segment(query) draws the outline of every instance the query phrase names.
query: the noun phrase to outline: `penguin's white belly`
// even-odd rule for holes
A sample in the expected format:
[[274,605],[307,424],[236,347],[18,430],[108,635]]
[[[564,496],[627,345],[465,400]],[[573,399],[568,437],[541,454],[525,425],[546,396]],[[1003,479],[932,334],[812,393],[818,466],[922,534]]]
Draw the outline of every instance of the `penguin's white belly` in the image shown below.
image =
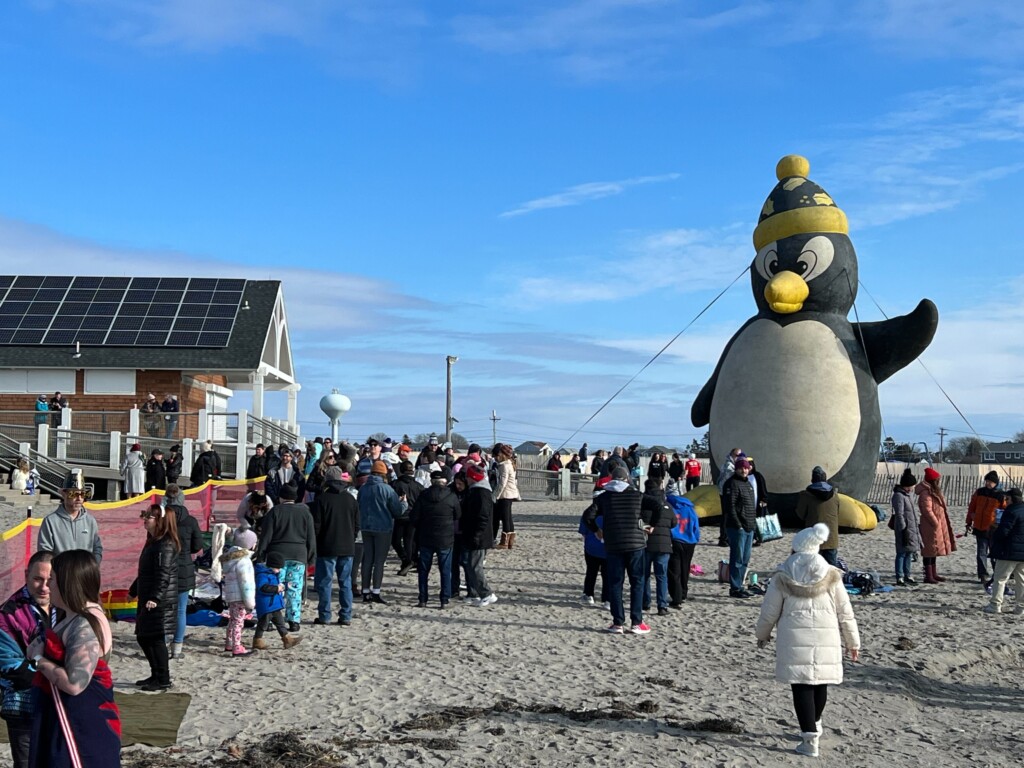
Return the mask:
[[730,348],[718,375],[710,413],[711,443],[719,459],[736,446],[755,459],[758,470],[765,476],[770,493],[794,493],[809,485],[812,467],[820,464],[830,476],[842,468],[854,449],[861,423],[861,412],[855,372],[847,352],[830,327],[812,320],[794,322],[784,327],[763,318],[749,325]]

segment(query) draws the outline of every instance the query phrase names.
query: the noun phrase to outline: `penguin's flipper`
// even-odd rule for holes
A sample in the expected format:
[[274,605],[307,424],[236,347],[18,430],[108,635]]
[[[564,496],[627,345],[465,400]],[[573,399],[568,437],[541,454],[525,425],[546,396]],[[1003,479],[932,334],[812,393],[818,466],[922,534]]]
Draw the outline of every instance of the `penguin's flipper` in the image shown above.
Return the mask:
[[853,324],[856,339],[862,343],[870,366],[871,373],[876,383],[881,383],[916,359],[931,343],[938,325],[938,312],[934,302],[924,298],[912,313],[877,322]]
[[691,421],[694,427],[702,427],[709,424],[712,401],[717,381],[718,373],[717,367],[716,370],[712,376],[700,391],[695,399],[691,408]]

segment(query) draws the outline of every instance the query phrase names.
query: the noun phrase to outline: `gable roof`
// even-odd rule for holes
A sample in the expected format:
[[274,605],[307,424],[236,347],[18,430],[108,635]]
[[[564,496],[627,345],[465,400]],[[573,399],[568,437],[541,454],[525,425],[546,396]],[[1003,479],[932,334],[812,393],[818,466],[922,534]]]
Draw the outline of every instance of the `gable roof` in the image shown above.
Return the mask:
[[[273,329],[279,302],[283,311],[280,280],[252,281],[246,280],[242,298],[242,307],[239,311],[227,346],[222,348],[166,347],[135,346],[127,347],[81,345],[79,358],[71,356],[72,348],[49,345],[18,345],[0,346],[0,368],[108,368],[193,371],[219,373],[234,371],[252,372],[260,368],[265,347]],[[286,327],[281,327],[281,344],[287,352],[280,355],[279,365],[271,365],[292,379],[290,347]],[[283,363],[287,356],[287,368]]]

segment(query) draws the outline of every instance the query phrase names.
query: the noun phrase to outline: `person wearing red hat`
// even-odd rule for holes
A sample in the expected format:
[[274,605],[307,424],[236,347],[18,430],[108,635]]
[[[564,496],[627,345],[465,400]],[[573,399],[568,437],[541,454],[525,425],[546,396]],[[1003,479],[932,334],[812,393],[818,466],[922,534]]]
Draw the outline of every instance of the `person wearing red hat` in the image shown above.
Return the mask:
[[924,582],[932,585],[946,580],[937,574],[937,557],[947,556],[956,550],[955,536],[947,510],[947,503],[941,485],[941,474],[928,466],[924,472],[924,480],[916,486],[915,491],[918,497],[918,505],[920,513],[920,527],[925,575]]

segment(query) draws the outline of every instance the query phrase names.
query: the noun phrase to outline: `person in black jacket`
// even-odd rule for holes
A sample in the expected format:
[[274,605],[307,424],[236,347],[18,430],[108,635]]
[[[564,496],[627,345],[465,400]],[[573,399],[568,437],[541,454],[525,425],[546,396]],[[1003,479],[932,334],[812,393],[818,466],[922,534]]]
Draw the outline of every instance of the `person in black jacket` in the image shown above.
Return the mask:
[[195,461],[190,476],[191,482],[193,487],[201,485],[212,479],[219,479],[221,475],[221,461],[219,455],[214,449],[212,441],[208,440],[204,442],[203,450]]
[[302,599],[305,594],[306,565],[314,564],[317,552],[314,524],[309,508],[304,504],[296,503],[295,487],[289,483],[281,487],[279,495],[280,503],[272,508],[263,518],[257,551],[257,562],[263,562],[269,552],[279,552],[286,560],[280,574],[280,581],[285,587],[285,612],[291,633],[300,631]]
[[177,622],[178,586],[178,553],[181,547],[176,528],[176,516],[159,505],[153,505],[141,515],[147,532],[147,541],[140,555],[137,578],[129,590],[129,595],[139,598],[135,630],[138,642],[150,664],[151,676],[135,683],[145,691],[158,691],[170,688],[168,653],[165,637],[175,633]]
[[1024,613],[1024,498],[1020,489],[1012,488],[1006,494],[1007,505],[992,533],[990,555],[996,561],[994,572],[990,603],[983,609],[989,613],[1001,614],[1006,583],[1013,577],[1014,582],[1016,614]]
[[678,453],[673,453],[672,460],[668,466],[668,475],[678,488],[682,489],[682,482],[685,472],[683,461]]
[[[604,541],[606,550],[606,572],[613,622],[607,631],[623,635],[625,618],[622,594],[625,573],[629,573],[631,633],[646,634],[651,630],[643,621],[642,606],[644,562],[646,535],[650,530],[650,520],[660,513],[661,507],[657,501],[641,494],[629,484],[629,471],[623,466],[615,466],[609,482],[604,486],[604,491],[584,513],[584,523]],[[596,518],[603,514],[603,529],[597,527]]]
[[355,540],[359,530],[359,507],[357,499],[349,491],[349,484],[342,479],[333,477],[326,480],[324,489],[312,504],[311,512],[316,540],[316,558],[314,584],[318,597],[317,616],[313,623],[317,625],[328,625],[331,619],[331,602],[332,580],[336,575],[339,592],[339,625],[347,626],[351,625],[353,604],[351,582]]
[[665,492],[658,479],[651,477],[645,483],[645,496],[655,500],[659,504],[660,511],[652,516],[649,523],[650,527],[645,554],[645,563],[643,593],[643,610],[650,610],[651,603],[650,582],[652,571],[655,579],[657,612],[658,616],[669,615],[668,566],[672,551],[672,542],[671,531],[675,522],[675,513],[666,500]]
[[398,476],[392,484],[393,489],[400,497],[404,495],[407,502],[407,511],[400,517],[395,519],[392,537],[392,546],[400,559],[401,564],[398,572],[398,576],[404,576],[415,566],[415,528],[411,521],[409,511],[413,508],[418,497],[423,488],[415,479],[415,471],[412,463],[407,460],[402,460],[398,466]]
[[306,486],[305,478],[294,464],[294,456],[287,451],[281,455],[280,464],[275,468],[271,468],[268,473],[264,484],[265,494],[276,504],[280,500],[282,486],[289,485],[295,490],[292,498],[301,500],[305,498]]
[[752,595],[744,587],[746,572],[750,560],[751,550],[756,530],[756,505],[754,488],[747,479],[752,467],[746,459],[738,459],[735,464],[734,474],[723,483],[722,508],[723,520],[730,551],[730,597],[741,598],[748,598]]
[[441,577],[440,602],[442,609],[446,609],[450,600],[452,553],[455,536],[455,524],[461,515],[461,507],[455,494],[448,488],[445,473],[439,469],[431,473],[431,486],[421,492],[411,513],[411,519],[415,527],[419,547],[418,554],[418,567],[419,607],[426,607],[428,600],[428,578],[432,560],[436,557]]
[[269,460],[265,452],[265,447],[261,442],[255,446],[254,454],[248,461],[246,471],[246,479],[250,479],[267,476],[268,468]]
[[145,467],[145,489],[150,490],[157,489],[164,490],[167,484],[166,465],[163,458],[163,452],[159,449],[154,449]]
[[180,445],[176,444],[171,446],[169,456],[165,459],[166,467],[166,476],[168,484],[177,484],[178,479],[181,475],[183,462],[182,458]]
[[484,468],[468,463],[465,472],[470,485],[462,505],[462,515],[459,521],[465,564],[467,588],[467,602],[478,607],[485,607],[497,602],[498,598],[488,584],[483,565],[487,550],[493,545],[492,530],[493,494]]
[[[196,574],[193,557],[203,549],[203,541],[198,521],[190,515],[186,507],[179,504],[168,503],[165,508],[173,512],[180,545],[178,556],[178,588],[177,621],[171,647],[171,659],[182,659],[188,600],[189,593],[195,588]],[[178,487],[172,484],[167,487],[165,499],[169,500],[178,497],[179,491]]]
[[663,486],[665,477],[667,473],[668,464],[666,455],[658,452],[652,455],[651,460],[648,465],[647,472],[648,479],[657,481],[659,487]]

